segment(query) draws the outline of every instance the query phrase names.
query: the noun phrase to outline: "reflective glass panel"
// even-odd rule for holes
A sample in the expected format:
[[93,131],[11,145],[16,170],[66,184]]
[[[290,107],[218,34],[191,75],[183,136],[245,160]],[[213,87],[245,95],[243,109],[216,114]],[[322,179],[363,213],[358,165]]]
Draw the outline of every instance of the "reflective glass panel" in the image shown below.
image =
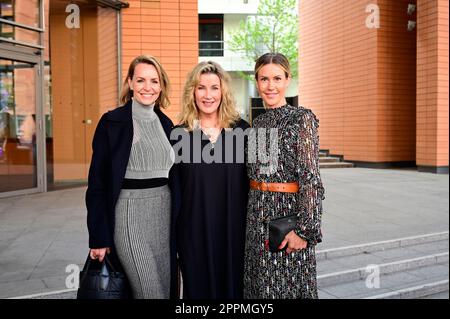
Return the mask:
[[0,59],[0,192],[12,191],[37,187],[37,175],[36,170],[37,166],[36,149],[36,70],[34,65],[22,62]]

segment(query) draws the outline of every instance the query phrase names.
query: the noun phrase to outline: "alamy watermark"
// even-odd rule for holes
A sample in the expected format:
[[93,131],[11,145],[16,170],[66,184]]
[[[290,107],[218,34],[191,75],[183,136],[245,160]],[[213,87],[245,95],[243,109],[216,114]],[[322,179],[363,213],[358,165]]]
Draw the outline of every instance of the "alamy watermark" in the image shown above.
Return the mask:
[[[204,145],[203,141],[209,141],[208,136],[198,129],[190,133],[183,128],[176,128],[171,133],[170,140],[177,141],[173,146],[176,156],[175,163],[256,163],[261,164],[260,169],[260,174],[270,175],[276,173],[278,167],[279,158],[278,128],[249,128],[245,130],[238,128],[231,130],[226,129],[222,139],[219,137],[215,143],[208,143]],[[246,140],[248,141],[246,150],[245,144]],[[244,156],[247,152],[247,158]]]
[[370,14],[366,19],[365,23],[367,28],[372,29],[376,29],[380,28],[380,9],[378,5],[376,4],[369,4],[368,6],[367,4],[365,11]]
[[367,288],[371,289],[376,288],[376,289],[380,288],[380,269],[379,265],[372,264],[368,265],[367,265],[365,270],[368,274],[366,278],[365,284]]
[[79,280],[80,268],[78,265],[74,264],[70,264],[66,266],[65,272],[70,274],[66,277],[65,284],[67,289],[78,289],[79,287]]
[[70,29],[76,28],[80,28],[80,9],[78,5],[74,4],[70,4],[66,6],[65,12],[70,14],[66,17],[65,23],[66,27]]

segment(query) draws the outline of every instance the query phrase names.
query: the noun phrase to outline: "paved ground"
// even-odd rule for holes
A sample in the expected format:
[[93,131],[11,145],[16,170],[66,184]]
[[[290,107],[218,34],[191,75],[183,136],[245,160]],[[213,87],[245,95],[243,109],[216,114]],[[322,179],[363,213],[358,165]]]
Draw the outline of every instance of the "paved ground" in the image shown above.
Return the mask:
[[[411,170],[383,170],[356,168],[321,170],[326,193],[324,204],[323,226],[324,242],[317,246],[319,250],[418,235],[449,231],[449,176],[421,173]],[[67,289],[66,278],[72,272],[66,272],[66,268],[75,265],[82,266],[88,253],[88,242],[86,226],[86,211],[84,205],[84,196],[85,188],[75,188],[39,194],[0,199],[0,298],[5,298],[35,294]]]

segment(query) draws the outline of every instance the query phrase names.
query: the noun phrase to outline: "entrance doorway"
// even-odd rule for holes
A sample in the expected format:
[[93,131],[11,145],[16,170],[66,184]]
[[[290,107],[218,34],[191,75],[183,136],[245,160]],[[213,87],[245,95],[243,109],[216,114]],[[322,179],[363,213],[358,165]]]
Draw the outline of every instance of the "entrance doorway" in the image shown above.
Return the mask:
[[[120,1],[101,0],[0,0],[0,197],[12,196],[86,184],[91,154],[92,140],[97,123],[102,114],[118,105],[118,92],[120,75],[119,62],[119,47],[120,9],[126,5]],[[75,28],[66,22],[72,13],[66,9],[78,7],[79,23]]]
[[49,36],[51,80],[52,130],[52,159],[51,168],[52,174],[48,187],[54,186],[59,187],[76,183],[86,182],[92,153],[91,146],[96,125],[101,115],[108,110],[117,106],[118,89],[117,11],[112,8],[98,6],[95,1],[85,2],[70,2],[78,5],[80,12],[80,22],[79,27],[72,28],[67,26],[67,14],[66,9],[69,2],[61,1],[50,1],[49,16]]

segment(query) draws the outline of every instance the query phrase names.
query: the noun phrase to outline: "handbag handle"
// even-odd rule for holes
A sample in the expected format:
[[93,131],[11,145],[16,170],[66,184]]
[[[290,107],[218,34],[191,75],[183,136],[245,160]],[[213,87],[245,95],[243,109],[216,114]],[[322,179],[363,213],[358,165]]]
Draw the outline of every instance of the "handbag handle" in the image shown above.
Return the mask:
[[109,254],[105,254],[105,257],[103,262],[104,264],[106,260],[106,262],[110,267],[113,272],[116,272],[116,270],[112,263],[111,262],[107,255]]
[[[83,275],[80,279],[80,282],[83,282],[87,275],[87,271],[89,268],[91,264],[92,259],[90,258],[90,254],[88,254],[87,259],[83,268],[82,273],[83,271]],[[116,272],[115,268],[108,257],[106,253],[104,259],[102,262],[102,268],[105,263],[106,262],[113,272]]]
[[80,283],[84,281],[87,275],[87,270],[89,269],[91,262],[90,254],[88,254],[87,259],[82,270],[82,274],[83,274],[81,278],[80,276]]

